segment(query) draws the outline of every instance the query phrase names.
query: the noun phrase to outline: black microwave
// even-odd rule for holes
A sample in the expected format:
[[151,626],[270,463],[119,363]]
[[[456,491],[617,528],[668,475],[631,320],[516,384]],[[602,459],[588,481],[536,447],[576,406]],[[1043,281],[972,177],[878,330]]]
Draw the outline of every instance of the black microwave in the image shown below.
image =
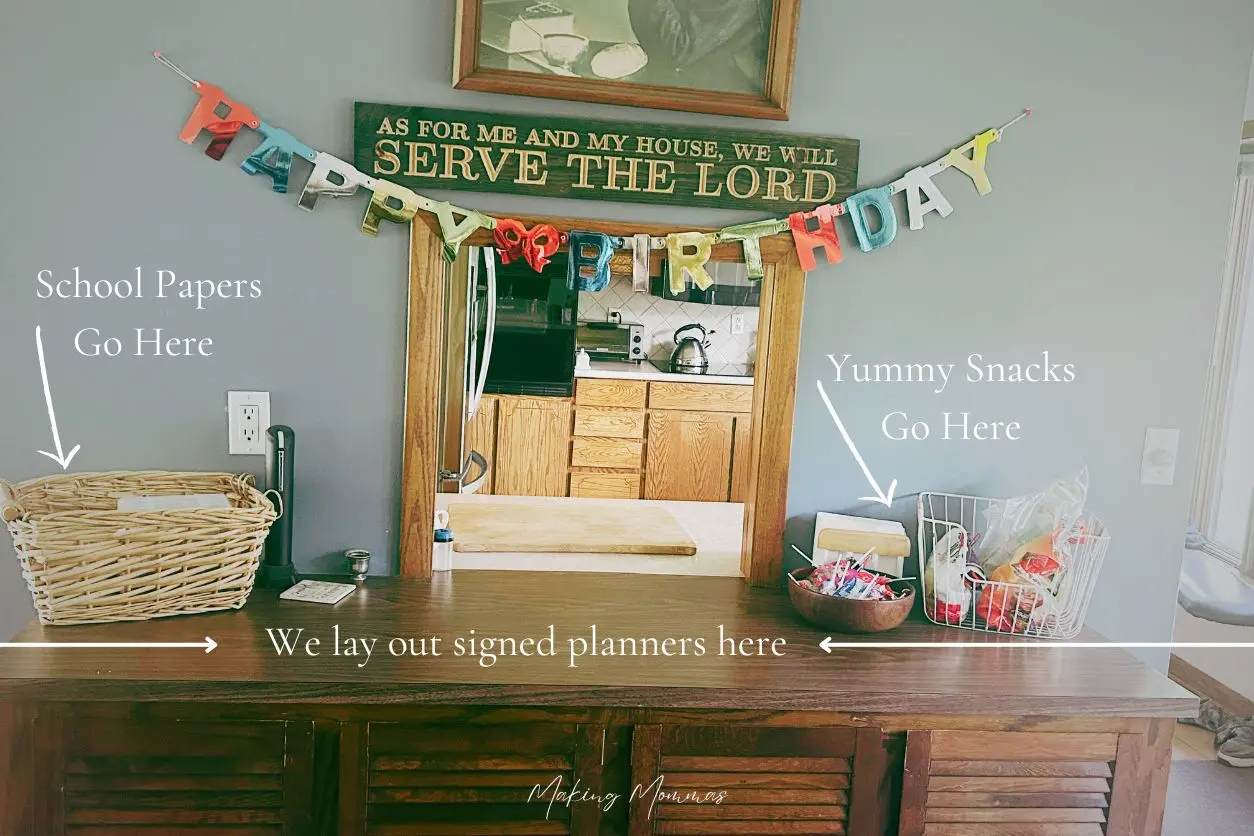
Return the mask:
[[[489,393],[569,397],[573,392],[578,291],[566,288],[567,253],[561,252],[554,255],[542,273],[536,273],[523,261],[496,266],[497,292],[493,344],[484,390]],[[485,309],[479,318],[479,359],[481,363],[487,322]],[[485,277],[480,273],[480,288],[486,292]]]

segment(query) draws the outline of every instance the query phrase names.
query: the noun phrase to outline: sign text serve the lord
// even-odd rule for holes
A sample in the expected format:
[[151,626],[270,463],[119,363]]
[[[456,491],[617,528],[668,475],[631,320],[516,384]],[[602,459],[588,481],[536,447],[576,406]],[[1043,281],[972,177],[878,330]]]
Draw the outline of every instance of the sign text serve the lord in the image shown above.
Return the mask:
[[355,106],[355,166],[362,172],[418,190],[434,188],[708,207],[766,210],[776,215],[842,200],[856,190],[859,143],[854,139],[715,128],[502,114],[358,102]]

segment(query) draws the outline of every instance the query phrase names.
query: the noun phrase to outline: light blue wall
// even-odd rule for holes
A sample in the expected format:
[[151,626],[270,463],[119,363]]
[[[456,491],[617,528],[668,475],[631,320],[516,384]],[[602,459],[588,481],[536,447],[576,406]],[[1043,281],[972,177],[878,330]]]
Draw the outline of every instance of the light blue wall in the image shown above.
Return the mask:
[[[957,211],[872,256],[848,251],[845,263],[809,277],[790,499],[791,537],[807,544],[813,511],[846,509],[867,490],[814,393],[814,379],[831,377],[824,354],[849,352],[886,361],[958,361],[975,351],[1009,363],[1047,349],[1077,364],[1080,380],[1067,387],[959,387],[942,399],[910,387],[832,388],[838,406],[877,475],[898,478],[903,494],[926,488],[1018,493],[1087,462],[1093,478],[1092,504],[1116,535],[1091,622],[1116,638],[1168,638],[1232,181],[1232,166],[1254,39],[1254,7],[1245,0],[1012,3],[982,0],[956,2],[834,3],[806,0],[790,130],[860,137],[863,183],[881,182],[1031,105],[1038,113],[991,150],[992,195],[980,199],[957,171],[939,179]],[[450,87],[452,0],[215,2],[7,0],[0,30],[0,423],[0,473],[15,481],[50,472],[38,450],[50,444],[31,332],[42,324],[62,432],[68,444],[82,443],[75,469],[236,469],[246,461],[224,455],[224,390],[257,388],[272,391],[274,416],[299,432],[297,548],[302,566],[321,565],[346,546],[372,549],[382,572],[396,549],[403,371],[406,241],[400,228],[371,241],[357,232],[363,201],[324,201],[312,215],[236,169],[251,142],[237,140],[227,160],[216,164],[175,139],[195,96],[149,56],[160,48],[196,75],[220,84],[314,146],[349,157],[354,99],[742,127],[739,120],[459,92]],[[96,277],[119,277],[142,265],[192,278],[260,278],[262,300],[216,303],[201,312],[168,301],[37,301],[34,274],[77,266]],[[1028,437],[1018,444],[901,446],[876,435],[879,418],[895,408],[927,415],[956,408],[1024,422]],[[87,325],[123,334],[138,326],[215,338],[213,360],[87,359],[73,354],[69,337]],[[460,202],[500,213],[537,212],[718,225],[754,216],[711,211],[465,195]],[[1137,486],[1142,433],[1148,424],[1183,428],[1182,465],[1174,489]],[[31,613],[14,564],[0,562],[0,633],[12,633]]]

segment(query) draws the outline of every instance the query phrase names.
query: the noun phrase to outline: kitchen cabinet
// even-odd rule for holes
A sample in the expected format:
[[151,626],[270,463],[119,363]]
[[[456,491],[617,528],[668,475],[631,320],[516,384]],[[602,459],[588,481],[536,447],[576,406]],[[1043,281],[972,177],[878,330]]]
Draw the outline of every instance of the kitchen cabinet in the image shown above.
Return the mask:
[[361,722],[344,754],[350,780],[366,785],[349,789],[356,803],[340,812],[352,822],[340,832],[460,834],[600,834],[602,809],[598,804],[547,803],[551,795],[540,795],[549,786],[569,792],[576,780],[585,792],[602,793],[603,726],[537,717],[534,721],[479,726],[412,713],[410,722]]
[[752,461],[751,440],[751,422],[749,414],[735,415],[732,457],[731,491],[730,498],[732,502],[743,503],[747,501],[750,489]]
[[1102,836],[1106,831],[1110,808],[1127,799],[1116,799],[1114,788],[1122,744],[1117,733],[959,732],[945,730],[911,730],[907,739],[901,833],[905,836],[924,836],[929,833],[980,836],[1008,833],[1007,824],[1013,822],[1022,833],[1063,833],[1078,836]]
[[497,401],[494,493],[503,495],[548,496],[565,496],[567,492],[568,461],[571,419],[571,402],[566,398],[500,396]]
[[578,379],[576,387],[571,446],[569,495],[573,497],[638,499],[640,495],[646,422],[647,384],[644,380],[611,379]]
[[487,456],[491,469],[479,494],[734,502],[747,500],[751,463],[749,410],[752,404],[752,387],[727,384],[662,382],[628,379],[577,379],[574,399],[504,395],[486,396],[468,430],[471,447]]
[[485,396],[481,399],[478,411],[468,427],[468,448],[480,452],[489,463],[488,471],[478,493],[483,494],[494,494],[496,470],[496,440],[497,436],[496,423],[498,399],[492,396]]
[[56,710],[39,719],[36,733],[52,744],[41,753],[43,776],[55,791],[49,793],[36,826],[40,834],[82,833],[91,834],[211,832],[223,836],[268,833],[312,833],[313,722],[305,720],[282,721],[214,722],[192,719],[184,721],[75,717]]
[[651,411],[648,420],[648,454],[645,467],[644,498],[649,499],[724,502],[729,500],[734,426],[734,418],[731,414],[681,411]]
[[571,460],[570,496],[609,498],[634,498],[743,503],[748,491],[751,461],[749,411],[752,405],[752,387],[726,384],[646,381],[623,379],[578,379],[576,387]]
[[685,725],[653,724],[635,726],[632,744],[632,785],[646,789],[631,802],[629,836],[681,833],[720,836],[727,834],[875,834],[884,832],[888,823],[889,775],[888,740],[879,728],[815,727],[764,728],[728,725]]

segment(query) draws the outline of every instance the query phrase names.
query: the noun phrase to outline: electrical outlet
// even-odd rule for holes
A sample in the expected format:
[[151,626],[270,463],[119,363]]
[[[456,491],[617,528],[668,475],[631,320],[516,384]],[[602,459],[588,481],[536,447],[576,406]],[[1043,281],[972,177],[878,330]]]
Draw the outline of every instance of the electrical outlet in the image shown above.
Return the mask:
[[268,392],[254,392],[228,391],[227,396],[228,430],[228,453],[234,455],[263,455],[265,451],[264,431],[270,426],[270,401]]
[[622,318],[622,314],[621,309],[615,308],[611,308],[607,310],[607,321],[616,324],[621,324]]
[[744,313],[740,312],[734,312],[730,318],[730,333],[733,335],[741,335],[745,333],[746,321]]

